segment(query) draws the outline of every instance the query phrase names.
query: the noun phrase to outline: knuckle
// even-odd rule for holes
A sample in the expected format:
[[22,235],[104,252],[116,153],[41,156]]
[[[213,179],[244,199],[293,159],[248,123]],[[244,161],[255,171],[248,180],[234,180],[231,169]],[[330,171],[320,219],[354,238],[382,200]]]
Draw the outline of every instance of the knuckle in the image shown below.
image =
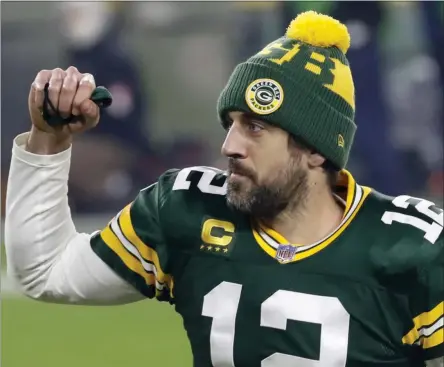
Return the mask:
[[93,90],[95,85],[90,81],[81,81],[80,86],[81,86],[83,90],[88,89],[92,90],[92,88]]
[[65,77],[66,73],[63,70],[59,69],[54,69],[51,76],[51,81],[54,80],[60,81],[61,80]]
[[78,73],[78,69],[74,66],[69,66],[66,71],[67,72]]
[[78,80],[82,77],[82,75],[75,66],[71,66],[66,70],[66,74],[69,76],[74,77]]
[[88,87],[95,87],[95,81],[93,75],[88,73],[84,73],[80,82],[81,85],[84,85]]
[[51,71],[49,70],[44,69],[38,72],[40,73],[37,74],[37,78],[46,77],[50,75],[51,73]]
[[36,76],[32,85],[35,90],[42,90],[44,86],[44,85],[50,78],[52,74],[52,72],[48,70],[41,70]]
[[34,91],[38,92],[43,91],[44,87],[44,85],[41,85],[43,84],[36,82],[38,81],[34,81],[31,85],[31,87]]
[[63,92],[69,94],[74,94],[76,90],[76,88],[72,85],[68,85],[64,84],[62,87]]
[[56,80],[51,80],[51,81],[48,88],[49,92],[55,92],[60,90],[61,82],[62,81],[58,79]]
[[50,81],[50,87],[54,85],[62,83],[63,79],[64,78],[59,75],[53,75],[50,80],[49,83]]
[[77,84],[75,79],[73,78],[67,77],[64,81],[64,82],[62,87],[64,91],[70,92],[74,92],[76,89]]

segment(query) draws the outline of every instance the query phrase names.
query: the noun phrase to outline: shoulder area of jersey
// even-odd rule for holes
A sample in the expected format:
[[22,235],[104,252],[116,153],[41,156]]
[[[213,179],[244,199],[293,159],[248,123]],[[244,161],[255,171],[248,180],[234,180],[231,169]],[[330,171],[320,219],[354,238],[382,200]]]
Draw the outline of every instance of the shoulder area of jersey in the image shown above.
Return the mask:
[[[378,263],[384,267],[390,267],[393,272],[397,268],[405,270],[412,267],[416,268],[429,265],[440,261],[444,258],[444,212],[436,203],[428,199],[407,195],[401,195],[394,197],[386,196],[374,191],[369,202],[372,214],[376,214],[381,227],[374,229],[375,240],[377,244],[374,248],[373,254]],[[375,225],[370,220],[369,225]]]
[[165,172],[159,179],[159,184],[172,194],[194,195],[192,196],[201,195],[205,197],[211,196],[218,197],[225,196],[227,188],[227,181],[228,175],[227,171],[212,167],[206,166],[194,166],[181,169],[171,169]]
[[[388,225],[395,223],[403,224],[416,229],[422,232],[427,232],[427,226],[422,222],[428,222],[434,228],[443,227],[444,212],[441,205],[431,199],[404,194],[396,196],[387,196],[373,190],[371,197],[371,204],[373,208],[381,217],[382,222]],[[431,239],[434,236],[426,236]]]

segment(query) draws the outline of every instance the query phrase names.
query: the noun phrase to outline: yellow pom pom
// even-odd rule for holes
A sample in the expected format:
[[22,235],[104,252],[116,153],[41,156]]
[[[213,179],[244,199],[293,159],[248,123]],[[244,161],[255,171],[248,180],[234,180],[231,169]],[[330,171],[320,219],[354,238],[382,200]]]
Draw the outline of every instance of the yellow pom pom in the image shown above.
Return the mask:
[[312,11],[308,11],[298,15],[290,24],[285,35],[289,38],[296,39],[316,47],[338,47],[345,55],[350,46],[350,36],[346,26],[337,20],[329,16]]

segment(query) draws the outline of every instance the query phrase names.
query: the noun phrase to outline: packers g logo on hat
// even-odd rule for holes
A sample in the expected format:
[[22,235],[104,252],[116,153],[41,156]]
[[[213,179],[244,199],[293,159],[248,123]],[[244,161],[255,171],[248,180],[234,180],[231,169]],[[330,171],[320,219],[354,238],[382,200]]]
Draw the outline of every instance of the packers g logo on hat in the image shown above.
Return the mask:
[[271,79],[262,78],[254,81],[246,88],[245,99],[248,106],[254,113],[261,115],[267,115],[272,113],[279,109],[282,104],[284,97],[283,89],[279,83]]

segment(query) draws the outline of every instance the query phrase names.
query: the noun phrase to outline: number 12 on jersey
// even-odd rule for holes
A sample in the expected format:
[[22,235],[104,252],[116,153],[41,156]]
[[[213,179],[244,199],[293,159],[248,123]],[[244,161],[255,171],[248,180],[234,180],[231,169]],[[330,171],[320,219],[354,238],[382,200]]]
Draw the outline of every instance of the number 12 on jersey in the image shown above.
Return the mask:
[[383,223],[390,225],[394,222],[410,225],[424,231],[424,238],[433,244],[437,241],[443,230],[444,222],[444,213],[442,209],[436,207],[434,203],[424,199],[416,198],[407,195],[403,195],[395,198],[392,202],[396,207],[405,209],[411,205],[413,205],[418,212],[426,216],[432,220],[432,224],[417,217],[397,212],[387,211],[384,213],[381,219]]
[[[278,290],[261,304],[261,310],[260,327],[269,327],[285,331],[287,327],[287,320],[294,320],[320,324],[321,328],[320,349],[320,360],[314,360],[276,352],[260,362],[262,367],[345,367],[347,358],[350,316],[341,303],[337,298],[307,294],[283,290]],[[229,282],[221,282],[204,297],[202,315],[213,319],[210,336],[210,342],[212,365],[216,367],[234,367],[234,345],[236,337],[235,323],[238,309],[241,299],[242,285]]]

